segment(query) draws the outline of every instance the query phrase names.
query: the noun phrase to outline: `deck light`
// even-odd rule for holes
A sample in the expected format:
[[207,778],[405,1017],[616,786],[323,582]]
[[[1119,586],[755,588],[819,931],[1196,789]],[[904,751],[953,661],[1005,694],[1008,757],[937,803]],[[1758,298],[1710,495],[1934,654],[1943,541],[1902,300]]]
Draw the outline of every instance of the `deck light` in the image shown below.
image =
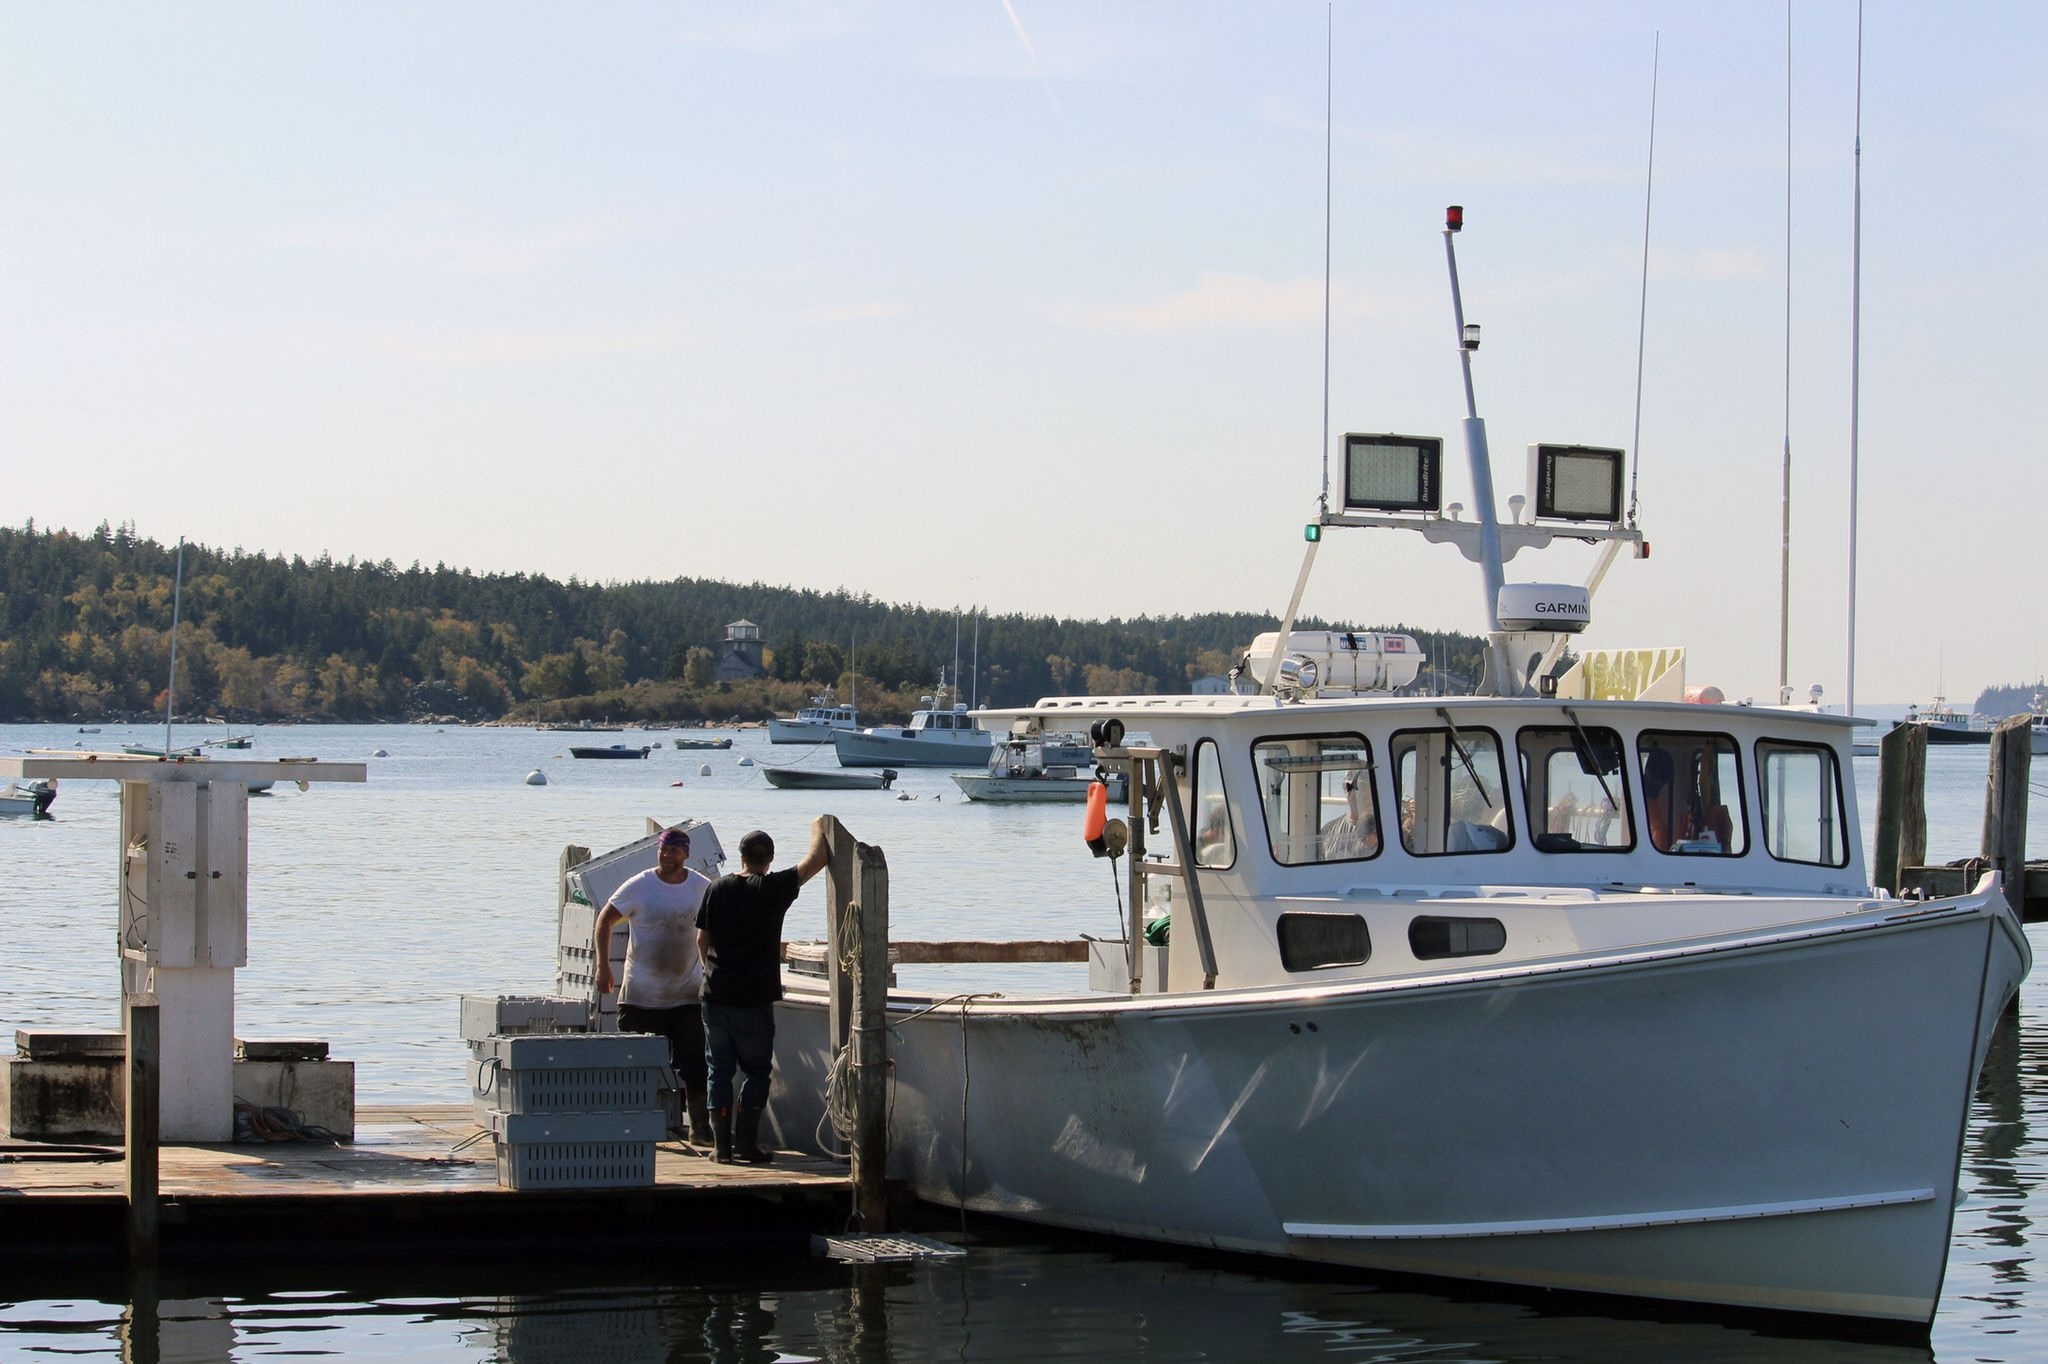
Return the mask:
[[1320,542],[1322,526],[1318,523],[1309,523],[1304,526],[1304,541],[1312,544]]
[[1537,519],[1619,524],[1623,519],[1624,450],[1576,445],[1531,444],[1528,448],[1529,487]]
[[1436,512],[1441,504],[1441,438],[1348,433],[1345,438],[1343,503],[1346,509],[1383,512],[1396,511]]
[[1446,231],[1455,233],[1461,231],[1464,223],[1464,208],[1460,205],[1453,205],[1446,208]]
[[1475,351],[1480,347],[1481,329],[1478,323],[1468,323],[1463,326],[1462,333],[1462,340],[1463,348],[1468,351]]

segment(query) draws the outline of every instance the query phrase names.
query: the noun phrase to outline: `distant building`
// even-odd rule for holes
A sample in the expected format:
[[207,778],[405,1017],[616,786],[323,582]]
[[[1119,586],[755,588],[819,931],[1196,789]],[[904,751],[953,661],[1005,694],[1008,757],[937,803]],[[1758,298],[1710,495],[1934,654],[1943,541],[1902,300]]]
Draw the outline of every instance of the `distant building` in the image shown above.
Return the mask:
[[756,623],[742,619],[726,625],[724,643],[715,665],[715,679],[721,682],[747,680],[764,676],[765,670],[761,629]]
[[1222,695],[1230,693],[1231,687],[1228,679],[1219,675],[1209,674],[1195,680],[1190,690],[1196,695]]

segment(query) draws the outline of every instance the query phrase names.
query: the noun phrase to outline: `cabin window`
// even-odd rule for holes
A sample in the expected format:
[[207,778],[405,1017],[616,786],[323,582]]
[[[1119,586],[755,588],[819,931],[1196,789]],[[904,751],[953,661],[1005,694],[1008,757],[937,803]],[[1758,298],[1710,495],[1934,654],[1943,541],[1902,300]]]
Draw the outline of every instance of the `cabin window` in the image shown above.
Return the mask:
[[1297,912],[1280,914],[1277,925],[1278,942],[1283,968],[1291,972],[1364,964],[1370,957],[1371,947],[1368,927],[1363,917],[1355,914]]
[[1635,846],[1624,773],[1624,745],[1614,729],[1576,724],[1567,726],[1526,727],[1518,733],[1529,841],[1547,852],[1626,851]]
[[1766,740],[1756,744],[1761,780],[1761,799],[1767,849],[1777,860],[1840,867],[1848,863],[1847,830],[1837,758],[1831,747]]
[[1504,950],[1506,943],[1505,925],[1498,919],[1422,916],[1411,921],[1408,932],[1409,947],[1417,960],[1429,960],[1497,954]]
[[1513,845],[1513,830],[1507,799],[1501,741],[1490,729],[1447,725],[1443,728],[1399,731],[1393,736],[1391,747],[1403,847],[1417,856],[1504,851]]
[[1738,749],[1733,739],[1725,735],[1669,731],[1646,731],[1638,736],[1640,794],[1644,808],[1645,831],[1651,845],[1661,852],[1679,855],[1737,856],[1747,851],[1747,834]]
[[1190,818],[1196,865],[1207,868],[1225,869],[1235,864],[1235,842],[1223,780],[1220,752],[1214,740],[1204,738],[1196,745],[1190,792],[1193,807]]
[[1254,743],[1252,753],[1266,829],[1275,861],[1286,866],[1366,860],[1379,855],[1381,832],[1370,747],[1362,736],[1350,733],[1266,739]]

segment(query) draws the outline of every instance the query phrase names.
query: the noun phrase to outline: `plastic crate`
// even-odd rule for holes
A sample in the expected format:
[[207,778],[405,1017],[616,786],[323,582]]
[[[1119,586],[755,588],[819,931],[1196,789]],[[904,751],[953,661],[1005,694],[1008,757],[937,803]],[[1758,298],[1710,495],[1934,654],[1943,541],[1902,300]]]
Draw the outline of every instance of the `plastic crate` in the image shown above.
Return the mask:
[[653,1184],[655,1140],[662,1135],[666,1120],[657,1112],[618,1113],[515,1114],[495,1112],[491,1115],[499,1184],[512,1189],[634,1187]]
[[495,1143],[498,1184],[513,1190],[550,1189],[579,1189],[652,1186],[654,1179],[655,1143],[651,1141],[582,1141],[515,1143],[500,1140]]
[[460,1000],[461,1037],[466,1041],[475,1042],[502,1035],[573,1033],[588,1030],[590,1012],[587,998],[567,998],[548,996],[464,996]]
[[643,1034],[546,1034],[524,1037],[493,1037],[471,1042],[472,1118],[479,1126],[490,1127],[492,1113],[643,1112],[663,1108],[661,1095],[668,1057],[666,1040]]

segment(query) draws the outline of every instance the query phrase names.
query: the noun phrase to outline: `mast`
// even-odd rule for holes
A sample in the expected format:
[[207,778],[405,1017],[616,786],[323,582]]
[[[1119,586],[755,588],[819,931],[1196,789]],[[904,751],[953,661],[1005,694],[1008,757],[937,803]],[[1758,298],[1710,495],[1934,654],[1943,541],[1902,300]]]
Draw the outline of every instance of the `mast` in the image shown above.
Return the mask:
[[178,543],[174,582],[173,620],[170,641],[170,661],[166,695],[166,732],[164,744],[164,751],[167,758],[171,755],[174,707],[177,642],[181,608],[182,562],[184,541],[182,535]]
[[1484,694],[1509,695],[1519,691],[1519,680],[1510,677],[1506,654],[1500,640],[1499,599],[1504,580],[1502,553],[1484,421],[1477,413],[1470,359],[1478,344],[1478,327],[1465,325],[1455,252],[1455,238],[1463,226],[1463,206],[1448,207],[1443,232],[1451,286],[1455,334],[1459,350],[1467,411],[1463,426],[1480,532],[1480,560],[1484,578],[1485,611],[1489,635]]

